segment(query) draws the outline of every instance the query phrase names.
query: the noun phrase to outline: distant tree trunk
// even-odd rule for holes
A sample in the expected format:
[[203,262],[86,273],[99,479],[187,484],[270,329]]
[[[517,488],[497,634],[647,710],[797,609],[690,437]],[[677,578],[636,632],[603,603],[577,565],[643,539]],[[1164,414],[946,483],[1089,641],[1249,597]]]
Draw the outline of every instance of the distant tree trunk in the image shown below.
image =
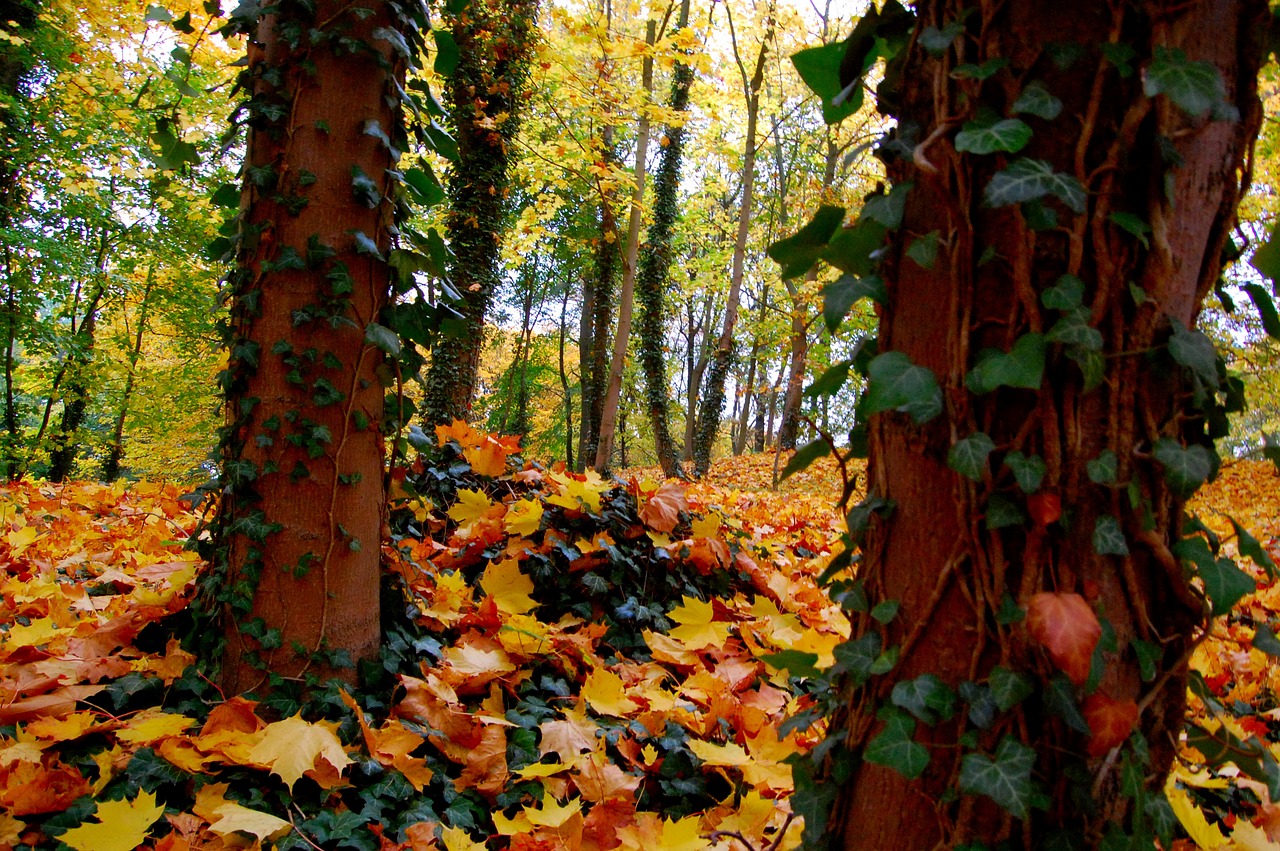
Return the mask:
[[[390,296],[392,271],[385,260],[393,217],[392,155],[386,144],[364,130],[373,121],[394,139],[402,122],[399,106],[406,64],[387,36],[409,31],[400,6],[376,0],[355,8],[342,0],[320,0],[312,6],[285,2],[265,7],[250,36],[247,71],[256,105],[248,139],[239,256],[231,284],[232,322],[217,538],[222,545],[205,588],[224,616],[223,690],[229,695],[336,677],[355,682],[354,663],[376,656],[380,642],[379,595],[381,533],[385,516],[382,351],[365,338]],[[361,191],[353,191],[353,173],[368,178]],[[295,32],[311,34],[298,44]],[[377,250],[356,241],[364,236]]]
[[[694,475],[700,478],[708,472],[715,440],[719,431],[724,404],[725,385],[734,352],[734,334],[745,267],[746,251],[753,211],[757,129],[759,112],[759,95],[763,82],[765,63],[774,28],[773,9],[771,4],[765,35],[761,43],[753,76],[747,80],[745,68],[738,59],[747,107],[747,125],[743,151],[742,184],[741,198],[732,264],[731,277],[723,328],[712,354],[709,374],[699,414],[694,452]],[[738,54],[731,13],[727,3],[725,7],[736,58]]]
[[[96,327],[102,300],[106,294],[106,284],[99,282],[84,305],[84,315],[78,319],[72,315],[68,353],[60,371],[61,388],[51,392],[49,403],[60,396],[64,405],[60,422],[53,435],[48,476],[52,482],[63,482],[72,475],[78,450],[79,429],[83,424],[87,412],[90,390],[88,373],[93,360],[96,341]],[[102,235],[95,267],[97,278],[106,277],[108,238]]]
[[808,335],[809,325],[804,314],[803,304],[799,290],[793,281],[786,279],[785,284],[791,299],[789,343],[790,347],[789,368],[782,410],[782,420],[779,428],[778,445],[781,449],[793,451],[796,447],[803,391],[807,368],[807,357],[809,345]]
[[[848,748],[829,835],[843,849],[1010,848],[1148,848],[1154,845],[1152,816],[1172,814],[1158,803],[1184,721],[1192,639],[1229,597],[1211,578],[1229,569],[1213,559],[1185,559],[1183,501],[1214,470],[1213,422],[1224,415],[1212,343],[1193,329],[1204,297],[1216,281],[1248,173],[1246,157],[1262,117],[1255,86],[1269,7],[1261,0],[1069,4],[924,0],[916,5],[915,36],[903,47],[880,100],[914,153],[888,163],[889,177],[906,192],[900,227],[891,232],[880,268],[887,292],[879,333],[879,363],[928,370],[938,383],[907,412],[882,395],[890,381],[874,365],[867,395],[885,406],[870,419],[868,493],[893,509],[873,514],[857,574],[872,607],[891,601],[897,616],[883,626],[865,614],[855,618],[852,647],[895,648],[893,670],[840,691],[847,711],[832,721]],[[957,150],[972,116],[1013,116],[1027,91],[1061,101],[1042,115],[1019,113],[1034,134],[1017,157]],[[1028,199],[1005,182],[1034,171],[1060,183]],[[935,263],[919,265],[908,251],[914,240],[933,232],[942,237]],[[963,21],[952,47],[926,51],[923,31]],[[1097,639],[1095,615],[1106,629],[1096,657],[1087,638],[1067,650],[1059,635]],[[958,69],[996,62],[996,73],[979,84]],[[991,356],[1027,371],[1020,377],[992,370]],[[975,707],[994,693],[987,721],[973,724]],[[954,711],[919,710],[958,695]],[[1190,576],[1203,571],[1205,593],[1192,587]],[[1200,79],[1195,93],[1173,82]]]
[[[655,455],[665,477],[685,476],[669,427],[668,383],[664,350],[665,336],[665,292],[669,281],[675,224],[678,217],[678,193],[685,126],[669,124],[664,132],[668,143],[662,148],[654,182],[654,212],[637,281],[637,296],[640,304],[639,331],[640,363],[645,380],[645,397],[655,444]],[[676,60],[668,110],[682,116],[686,112],[694,73],[691,66]],[[690,0],[682,0],[676,32],[687,26]]]
[[692,297],[688,303],[687,341],[686,358],[687,392],[686,418],[682,459],[688,462],[692,462],[696,420],[695,412],[700,397],[703,377],[708,363],[707,348],[699,343],[699,339],[705,337],[711,318],[711,297],[709,293],[704,299],[704,314],[700,317],[695,317],[695,305]]
[[124,454],[124,429],[132,395],[135,385],[138,361],[140,360],[151,305],[150,298],[154,287],[155,267],[153,263],[149,268],[140,306],[136,329],[127,356],[127,366],[125,382],[112,433],[112,439],[102,466],[102,479],[107,482],[113,482],[120,476],[120,464]]
[[574,450],[575,437],[574,433],[572,392],[567,371],[566,346],[567,327],[566,322],[570,287],[566,285],[563,292],[559,326],[559,374],[561,382],[564,405],[565,433],[565,462],[568,469],[578,469],[575,465]]
[[457,68],[446,79],[445,92],[459,151],[447,182],[449,201],[446,229],[453,258],[449,270],[451,282],[463,300],[456,306],[463,318],[446,323],[432,353],[426,384],[424,419],[431,425],[467,418],[475,395],[485,320],[501,278],[500,242],[509,211],[508,192],[512,147],[522,116],[531,55],[538,32],[536,25],[538,0],[469,0],[462,12],[447,19],[459,53]]
[[[594,463],[596,469],[604,471],[610,468],[618,422],[623,377],[631,329],[646,168],[650,123],[647,111],[642,110],[638,122],[634,176],[635,182],[631,202],[625,251],[622,286],[619,298],[617,328],[614,338],[609,370],[609,376],[601,409],[600,425]],[[647,52],[642,64],[642,87],[647,99],[651,96],[653,85],[653,64],[651,55]],[[651,48],[656,41],[656,21],[649,20],[646,31],[646,44]]]
[[760,332],[768,305],[769,287],[766,283],[762,293],[759,308],[759,319],[756,331],[753,336],[751,352],[745,384],[741,391],[742,405],[738,427],[733,446],[733,455],[740,455],[746,450],[749,432],[748,423],[753,400],[758,401],[758,395],[755,391],[757,369],[761,345]]
[[[611,200],[602,194],[599,212],[600,226],[594,272],[585,281],[581,323],[582,330],[579,356],[582,391],[581,435],[579,457],[583,467],[594,459],[599,441],[602,415],[608,385],[615,285],[622,246]],[[602,135],[606,165],[617,160],[612,141],[612,127],[606,127]]]

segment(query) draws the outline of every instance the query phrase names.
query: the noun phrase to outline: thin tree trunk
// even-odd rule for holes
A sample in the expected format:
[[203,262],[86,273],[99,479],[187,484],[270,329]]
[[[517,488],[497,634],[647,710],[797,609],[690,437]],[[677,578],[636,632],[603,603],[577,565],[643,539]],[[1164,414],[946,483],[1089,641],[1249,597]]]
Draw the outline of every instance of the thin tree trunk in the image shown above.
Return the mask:
[[461,14],[451,15],[449,23],[459,54],[457,67],[446,81],[445,90],[459,152],[447,182],[450,202],[446,228],[453,259],[449,269],[450,279],[463,301],[455,306],[462,318],[444,323],[443,333],[433,349],[426,384],[424,419],[432,425],[469,417],[475,394],[486,318],[501,279],[500,237],[506,226],[510,206],[507,199],[514,138],[520,125],[530,60],[537,33],[536,18],[539,0],[472,0]]
[[559,327],[558,364],[564,404],[565,430],[565,462],[568,469],[576,469],[574,455],[574,433],[572,392],[567,371],[566,346],[566,321],[570,287],[565,284],[562,299]]
[[107,482],[113,482],[119,477],[121,460],[124,454],[124,430],[130,403],[136,380],[137,364],[140,359],[151,305],[150,298],[154,286],[155,274],[155,267],[153,263],[148,269],[147,279],[142,297],[136,329],[127,358],[127,372],[119,408],[112,432],[112,439],[102,466],[102,479]]
[[684,440],[683,460],[689,462],[693,461],[693,453],[696,419],[695,413],[701,393],[702,381],[708,362],[707,347],[698,344],[698,338],[705,335],[710,322],[711,298],[709,293],[704,300],[704,313],[700,320],[695,324],[692,311],[693,303],[690,299],[690,319],[688,327],[688,348],[686,354],[686,367],[688,376],[686,418]]
[[763,82],[765,62],[774,30],[773,6],[770,7],[766,33],[761,43],[754,72],[749,81],[738,54],[731,13],[726,3],[726,11],[736,59],[742,72],[744,95],[747,105],[747,126],[744,147],[741,201],[735,240],[730,283],[723,328],[713,352],[707,384],[699,414],[694,454],[694,475],[700,478],[708,472],[714,443],[720,427],[724,403],[725,384],[734,352],[734,334],[744,273],[747,244],[753,212],[757,130],[759,111],[759,95]]
[[[60,423],[53,436],[48,477],[52,482],[62,482],[72,475],[78,450],[78,433],[87,412],[89,392],[89,378],[87,372],[93,360],[96,341],[96,324],[106,290],[106,282],[99,282],[93,293],[84,306],[85,312],[78,322],[73,314],[69,350],[60,373],[63,410]],[[104,234],[101,238],[95,263],[96,277],[102,279],[106,276],[108,239]],[[55,397],[51,390],[50,401]]]
[[[608,381],[602,405],[599,432],[594,464],[596,470],[605,471],[610,467],[619,415],[619,405],[632,319],[636,273],[650,123],[647,111],[642,110],[637,127],[637,144],[634,170],[635,182],[630,209],[623,272],[623,280],[619,299],[617,329],[614,338]],[[642,67],[642,87],[647,97],[651,96],[653,85],[653,60],[647,51]],[[646,31],[646,44],[651,48],[656,40],[656,21],[649,20]]]
[[761,296],[757,326],[753,339],[746,383],[742,391],[743,403],[736,438],[733,445],[733,455],[741,455],[746,450],[749,432],[748,423],[753,401],[758,402],[758,394],[755,390],[757,370],[761,344],[760,335],[767,309],[770,286],[765,284]]

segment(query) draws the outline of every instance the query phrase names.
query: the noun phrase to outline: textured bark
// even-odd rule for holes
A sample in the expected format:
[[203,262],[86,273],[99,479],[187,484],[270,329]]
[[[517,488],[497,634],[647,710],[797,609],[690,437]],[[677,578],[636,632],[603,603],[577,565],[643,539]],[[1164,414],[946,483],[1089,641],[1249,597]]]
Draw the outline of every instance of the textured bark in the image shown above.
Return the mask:
[[[600,437],[601,422],[608,385],[614,304],[616,296],[616,283],[622,245],[611,199],[602,197],[600,205],[600,229],[594,271],[585,281],[581,323],[580,350],[580,368],[582,392],[581,435],[579,457],[583,466],[594,461]],[[616,161],[616,153],[613,149],[611,126],[603,132],[606,163]]]
[[530,59],[536,38],[537,0],[470,0],[460,14],[447,18],[460,55],[456,70],[446,81],[445,92],[459,153],[447,181],[449,200],[446,228],[451,254],[450,280],[463,299],[455,307],[462,318],[444,323],[442,335],[432,352],[424,403],[424,419],[428,426],[468,418],[475,395],[486,316],[501,280],[500,240],[509,215],[508,190],[512,148],[522,113]]
[[[284,680],[337,676],[354,682],[355,672],[324,653],[342,652],[353,663],[376,656],[379,645],[379,552],[384,518],[381,350],[365,341],[365,331],[389,300],[392,272],[383,258],[390,245],[392,158],[387,146],[363,130],[369,121],[393,129],[401,119],[394,92],[404,69],[392,46],[375,32],[401,26],[387,2],[366,3],[367,17],[339,0],[321,0],[313,8],[285,2],[266,9],[248,49],[256,115],[249,135],[238,267],[233,283],[231,358],[226,380],[228,426],[223,445],[223,490],[218,527],[226,549],[226,572],[214,593],[222,609],[225,641],[222,686],[227,695],[276,686]],[[288,36],[297,30],[321,32],[326,40],[293,48]],[[356,167],[376,185],[375,195],[353,193],[352,176]],[[381,256],[357,250],[356,232],[374,241]],[[340,36],[367,48],[353,52],[332,40]],[[274,181],[263,187],[252,175],[274,174]],[[307,260],[304,264],[281,263],[291,252]]]
[[[954,688],[964,681],[983,682],[996,663],[1048,679],[1055,670],[1022,628],[994,615],[1006,597],[1024,607],[1036,591],[1077,592],[1087,596],[1115,630],[1119,653],[1107,653],[1100,690],[1116,700],[1144,701],[1139,726],[1150,748],[1151,763],[1141,771],[1148,793],[1159,793],[1183,721],[1186,682],[1185,651],[1204,614],[1168,549],[1180,535],[1182,502],[1150,454],[1156,440],[1203,441],[1203,424],[1190,408],[1189,378],[1166,353],[1171,319],[1191,327],[1214,280],[1246,175],[1242,164],[1261,115],[1256,93],[1260,23],[1267,6],[1259,0],[1208,0],[1199,3],[1053,4],[931,0],[917,4],[918,28],[964,19],[968,32],[940,59],[913,45],[906,54],[897,112],[900,130],[914,139],[915,155],[889,164],[895,183],[914,181],[901,228],[891,240],[883,269],[889,296],[881,317],[880,346],[933,371],[942,387],[944,413],[922,426],[892,411],[872,417],[869,491],[894,503],[893,512],[872,522],[860,571],[872,601],[898,600],[901,612],[886,629],[863,617],[854,635],[881,628],[886,646],[908,644],[892,674],[856,691],[837,725],[856,748],[881,729],[870,708],[897,683],[930,672]],[[1110,825],[1122,825],[1131,814],[1116,764],[1084,757],[1084,737],[1030,706],[1015,709],[1009,722],[979,733],[980,749],[989,754],[1004,734],[1035,748],[1034,774],[1052,800],[1021,823],[983,796],[954,792],[966,713],[917,733],[933,757],[921,778],[910,782],[893,769],[860,760],[840,789],[831,832],[843,849],[953,848],[962,845],[1041,848],[1059,833],[1073,838],[1070,847],[1098,847]],[[978,103],[1005,116],[1022,83],[1039,79],[1065,104],[1057,122],[1029,118],[1036,134],[1023,152],[1083,181],[1090,196],[1083,216],[1049,200],[1061,226],[1033,232],[1018,206],[984,207],[982,189],[1007,159],[956,153],[953,134]],[[1086,390],[1081,370],[1059,345],[1051,345],[1039,390],[1000,389],[981,395],[966,390],[965,375],[985,347],[1006,351],[1021,334],[1048,331],[1058,313],[1041,307],[1040,294],[1067,273],[1082,279],[1090,324],[1102,333],[1106,380]],[[1094,46],[1120,40],[1136,48],[1135,68],[1149,60],[1153,46],[1177,47],[1220,68],[1239,121],[1192,119],[1164,98],[1145,98],[1140,73],[1122,77]],[[974,482],[950,470],[946,454],[955,440],[978,431],[989,433],[997,448],[984,481]],[[1024,497],[999,459],[1014,450],[1043,457],[1047,469],[1037,496]],[[1017,501],[1039,520],[992,531],[981,520],[994,494]],[[1129,543],[1129,556],[1098,555],[1089,534],[1102,516],[1118,517]],[[948,73],[959,62],[983,62],[998,56],[1010,60],[1009,73],[977,87]],[[1118,483],[1130,485],[1142,503],[1133,508],[1124,488],[1093,484],[1085,465],[1107,449],[1118,456]],[[926,270],[903,255],[913,238],[936,230],[944,237],[936,265]],[[1161,647],[1156,687],[1143,683],[1130,641],[1144,639]],[[1107,220],[1115,210],[1141,215],[1152,226],[1149,249]],[[1048,45],[1067,41],[1084,47],[1083,55],[1066,69],[1052,62]],[[1161,144],[1172,145],[1180,158],[1166,197]],[[989,246],[1000,262],[980,261]],[[1060,499],[1062,516],[1045,509]],[[1146,296],[1133,299],[1130,281]]]

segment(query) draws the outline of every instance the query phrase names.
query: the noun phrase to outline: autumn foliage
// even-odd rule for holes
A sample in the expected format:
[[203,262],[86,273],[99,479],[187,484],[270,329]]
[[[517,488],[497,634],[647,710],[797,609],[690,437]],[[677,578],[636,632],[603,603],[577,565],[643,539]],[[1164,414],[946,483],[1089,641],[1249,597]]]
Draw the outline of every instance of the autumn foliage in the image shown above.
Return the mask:
[[[365,687],[354,695],[336,688],[273,695],[268,702],[222,697],[179,644],[200,561],[183,546],[199,519],[173,486],[17,483],[0,491],[0,848],[67,846],[76,849],[365,848],[377,851],[692,849],[794,847],[799,843],[789,757],[813,747],[823,731],[787,721],[812,704],[809,672],[778,667],[798,658],[825,669],[850,629],[844,615],[814,582],[838,548],[840,520],[825,501],[837,490],[830,469],[811,471],[808,488],[778,494],[758,489],[772,459],[729,459],[708,482],[688,487],[635,474],[619,481],[521,462],[516,442],[457,425],[439,430],[430,452],[393,474],[391,533],[382,545],[390,604],[382,659],[362,672]],[[1203,768],[1216,756],[1196,751],[1195,728],[1228,729],[1259,762],[1275,758],[1277,673],[1261,650],[1250,649],[1254,630],[1277,617],[1280,590],[1250,565],[1259,587],[1199,646],[1192,734],[1169,788],[1174,811],[1191,837],[1208,849],[1279,833],[1269,790],[1245,771]],[[1101,636],[1098,618],[1083,596],[1043,594],[1029,602],[1025,626],[1053,663],[1076,683],[1084,681]],[[1202,504],[1228,552],[1234,528],[1214,512],[1229,509],[1275,546],[1277,481],[1267,467],[1245,463],[1231,466]],[[1091,755],[1103,755],[1128,737],[1141,707],[1096,693],[1082,704]]]

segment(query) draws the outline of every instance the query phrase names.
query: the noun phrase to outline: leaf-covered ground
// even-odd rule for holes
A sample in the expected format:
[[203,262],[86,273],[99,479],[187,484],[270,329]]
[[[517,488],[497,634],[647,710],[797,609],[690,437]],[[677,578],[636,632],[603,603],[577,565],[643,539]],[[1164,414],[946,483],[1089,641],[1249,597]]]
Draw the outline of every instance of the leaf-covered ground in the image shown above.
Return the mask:
[[[725,459],[705,482],[686,487],[631,473],[623,484],[508,462],[513,445],[462,428],[443,431],[440,457],[397,473],[391,535],[382,548],[390,571],[386,649],[360,694],[315,690],[306,707],[286,688],[268,703],[223,698],[178,644],[200,563],[182,545],[199,520],[172,486],[21,483],[0,490],[0,848],[132,849],[311,848],[573,851],[794,848],[801,833],[789,805],[792,782],[787,756],[810,748],[822,733],[786,722],[811,702],[812,682],[781,666],[805,658],[827,666],[849,623],[814,583],[839,545],[840,520],[829,505],[842,484],[833,467],[820,464],[771,493],[772,456]],[[1218,625],[1197,656],[1196,722],[1217,732],[1225,726],[1253,755],[1250,765],[1204,771],[1192,746],[1169,789],[1186,831],[1205,847],[1261,848],[1280,835],[1280,807],[1271,806],[1265,762],[1280,755],[1277,669],[1250,643],[1255,627],[1277,617],[1280,592],[1259,573],[1260,590]],[[1273,550],[1279,530],[1280,483],[1268,465],[1233,464],[1200,501],[1206,522],[1225,538],[1235,531],[1217,512],[1230,513]]]

